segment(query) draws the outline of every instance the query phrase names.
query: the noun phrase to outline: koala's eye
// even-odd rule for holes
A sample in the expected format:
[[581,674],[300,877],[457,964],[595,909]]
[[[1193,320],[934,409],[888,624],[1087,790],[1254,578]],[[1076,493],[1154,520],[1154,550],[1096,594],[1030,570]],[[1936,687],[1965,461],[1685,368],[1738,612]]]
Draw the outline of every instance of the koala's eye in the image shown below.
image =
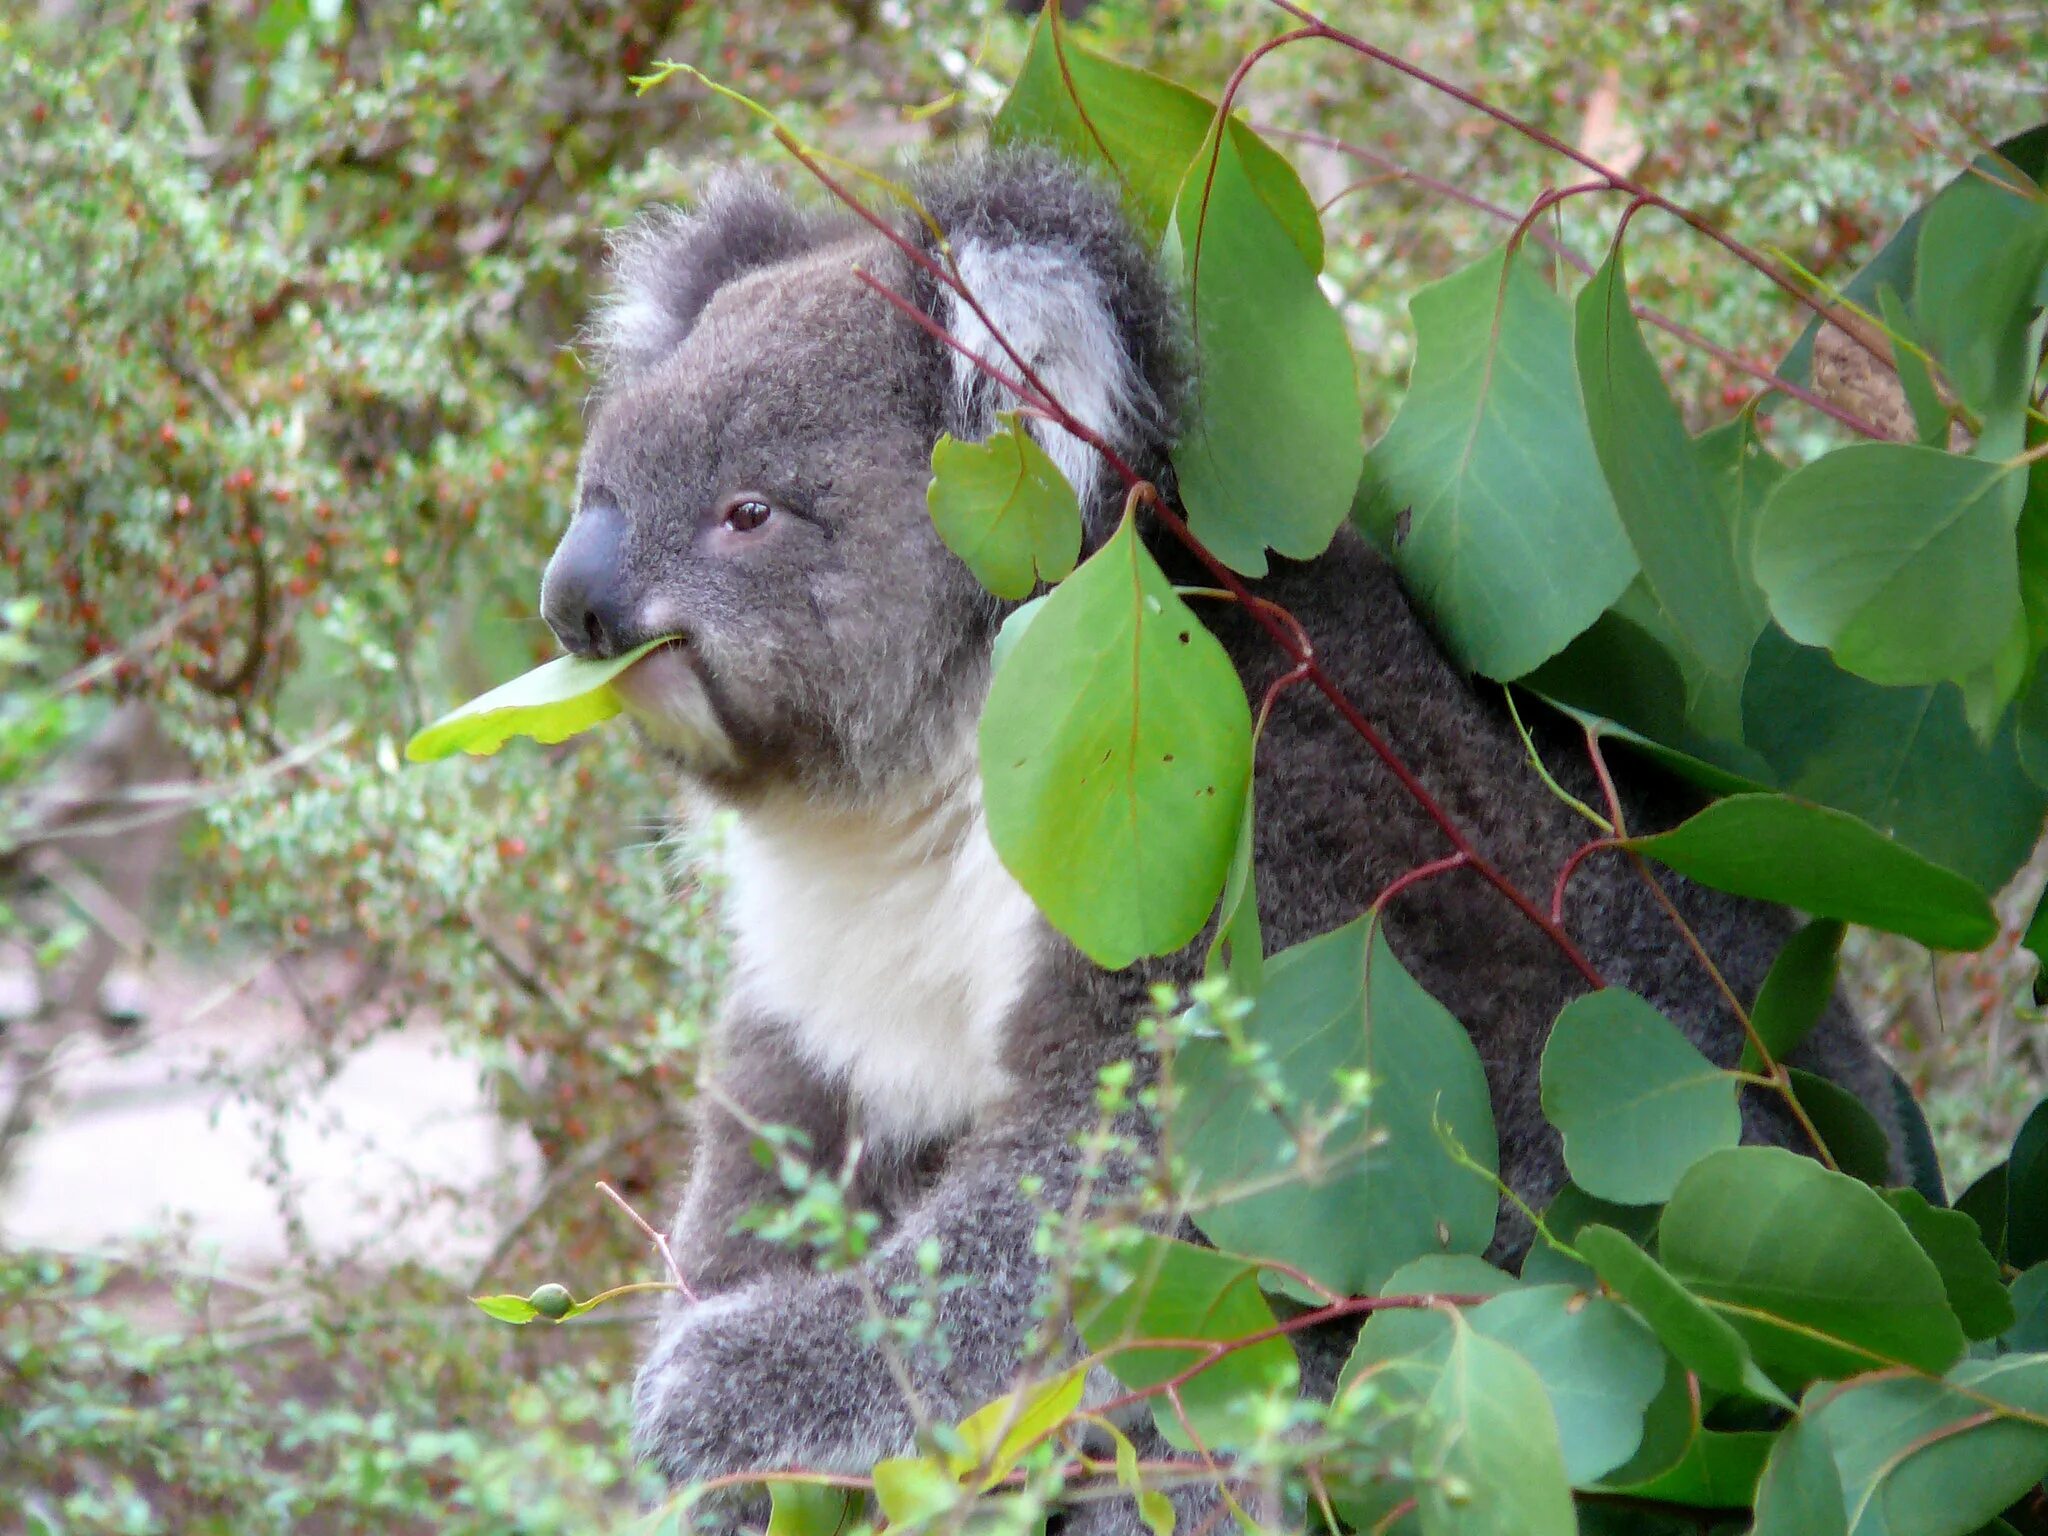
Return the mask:
[[750,496],[741,496],[727,504],[722,520],[722,526],[733,532],[743,533],[752,531],[762,526],[771,516],[772,508],[766,501]]

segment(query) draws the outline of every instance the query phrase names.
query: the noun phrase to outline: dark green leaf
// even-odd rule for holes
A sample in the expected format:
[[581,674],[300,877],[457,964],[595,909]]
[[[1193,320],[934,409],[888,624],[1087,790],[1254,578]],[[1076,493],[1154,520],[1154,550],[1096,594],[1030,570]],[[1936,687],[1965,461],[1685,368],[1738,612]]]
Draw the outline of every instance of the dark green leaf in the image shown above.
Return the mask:
[[1200,368],[1191,418],[1172,454],[1190,528],[1219,559],[1247,574],[1264,574],[1267,549],[1303,560],[1321,553],[1349,512],[1364,458],[1355,365],[1344,324],[1280,225],[1260,200],[1234,140],[1228,138],[1210,176],[1199,158],[1179,197],[1167,241],[1187,288]]
[[1635,1309],[1674,1356],[1708,1386],[1759,1398],[1789,1407],[1789,1400],[1758,1368],[1742,1335],[1633,1242],[1615,1230],[1595,1224],[1582,1230],[1576,1245],[1604,1284]]
[[[1745,564],[1738,564],[1733,504],[1720,495],[1666,390],[1630,307],[1623,259],[1618,245],[1578,296],[1574,350],[1593,443],[1648,590],[1688,660],[1695,721],[1726,720],[1725,734],[1733,734],[1749,649],[1764,621],[1764,607]],[[1718,696],[1701,709],[1699,695]]]
[[[1224,1040],[1197,1039],[1177,1057],[1173,1139],[1188,1160],[1195,1221],[1218,1244],[1291,1262],[1342,1294],[1370,1294],[1406,1260],[1447,1249],[1482,1252],[1493,1235],[1499,1197],[1491,1184],[1452,1159],[1436,1130],[1438,1122],[1485,1168],[1497,1167],[1493,1121],[1483,1068],[1464,1028],[1403,970],[1370,915],[1275,956],[1243,1033],[1276,1063],[1294,1101],[1285,1119],[1257,1101]],[[1310,1118],[1335,1124],[1325,1140],[1317,1179],[1299,1164],[1293,1125]],[[1345,1080],[1362,1070],[1372,1075],[1371,1101],[1342,1115]],[[1211,1204],[1212,1197],[1247,1183],[1257,1192]]]
[[1976,950],[1997,936],[1997,922],[1984,895],[1971,882],[1894,843],[1847,814],[1784,796],[1751,794],[1718,801],[1668,833],[1631,839],[1628,845],[1711,887],[1897,933],[1939,949]]
[[1615,602],[1638,568],[1606,484],[1578,398],[1568,309],[1526,258],[1509,265],[1499,250],[1413,296],[1417,353],[1409,390],[1391,427],[1369,456],[1370,493],[1361,514],[1367,530],[1388,551],[1460,660],[1490,678],[1516,678],[1555,654]]
[[2016,1136],[2007,1165],[2007,1225],[2006,1258],[2014,1267],[2023,1269],[2048,1260],[2048,1097],[2036,1104]]
[[[1188,168],[1213,127],[1215,104],[1155,74],[1112,61],[1080,45],[1068,35],[1054,8],[1042,14],[1021,72],[989,130],[994,143],[1029,140],[1055,144],[1080,163],[1106,166],[1124,189],[1126,208],[1154,239],[1164,234]],[[1232,122],[1232,140],[1268,213],[1279,223],[1311,272],[1322,269],[1322,227],[1314,203],[1289,164],[1244,124]]]
[[1051,458],[1023,426],[1017,412],[999,413],[1000,428],[982,443],[966,443],[943,433],[932,450],[932,478],[926,495],[933,524],[943,543],[968,565],[982,585],[999,597],[1014,600],[1029,597],[1040,580],[1057,583],[1071,572],[1081,549],[1081,512],[1074,490]]
[[2009,1288],[2009,1299],[2016,1315],[2016,1322],[1999,1340],[2000,1351],[2008,1353],[2048,1354],[2048,1260],[2021,1273]]
[[1574,1183],[1596,1197],[1631,1206],[1665,1201],[1685,1170],[1708,1152],[1737,1144],[1742,1133],[1736,1079],[1710,1062],[1653,1006],[1625,989],[1611,987],[1576,998],[1559,1014],[1541,1059],[1541,1101],[1545,1115],[1563,1136],[1565,1160]]
[[1828,1078],[1792,1067],[1788,1072],[1795,1096],[1818,1132],[1840,1171],[1871,1185],[1882,1186],[1892,1182],[1892,1148],[1886,1132],[1859,1098]]
[[1219,643],[1177,596],[1127,520],[1112,539],[1056,590],[995,675],[980,725],[980,755],[989,833],[1002,860],[1051,923],[1100,965],[1119,969],[1141,955],[1171,953],[1192,939],[1210,915],[1231,861],[1249,770],[1251,718],[1236,671]]
[[[1576,1185],[1567,1182],[1543,1212],[1543,1227],[1561,1243],[1572,1244],[1579,1230],[1594,1222],[1616,1229],[1646,1249],[1653,1236],[1662,1207],[1654,1205],[1628,1206],[1601,1200],[1586,1193]],[[1591,1268],[1545,1241],[1540,1231],[1524,1260],[1521,1274],[1530,1284],[1565,1283],[1589,1290],[1598,1280]]]
[[1919,1192],[1909,1189],[1894,1189],[1881,1192],[1940,1273],[1947,1299],[1969,1340],[1996,1338],[2015,1324],[2015,1302],[2006,1288],[1998,1261],[1987,1250],[1975,1222],[1965,1213],[1932,1206]]
[[1779,1148],[1743,1147],[1712,1154],[1691,1168],[1672,1196],[1659,1229],[1661,1256],[1672,1277],[1721,1313],[1744,1336],[1760,1365],[1784,1385],[1901,1365],[1939,1373],[1961,1354],[1965,1342],[1937,1270],[1892,1209],[1869,1186]]
[[[1776,957],[1751,1009],[1751,1025],[1775,1062],[1796,1049],[1813,1027],[1834,994],[1840,945],[1845,931],[1842,922],[1823,919],[1808,923],[1788,938]],[[1741,1071],[1760,1072],[1764,1065],[1753,1041],[1746,1040],[1740,1062]]]
[[1879,312],[1888,331],[1892,334],[1894,367],[1914,421],[1917,440],[1927,446],[1941,448],[1949,445],[1949,412],[1942,403],[1924,357],[1908,343],[1913,339],[1912,325],[1901,297],[1890,285],[1882,285],[1877,294]]
[[1768,762],[1780,789],[1853,815],[1931,861],[1963,875],[1987,892],[1999,889],[2026,858],[2037,839],[2048,795],[2025,774],[2011,728],[2000,730],[1988,745],[1979,741],[1966,718],[1961,692],[1953,683],[1894,689],[1871,683],[1835,666],[1822,649],[1799,646],[1773,626],[1757,642],[1744,691],[1744,739]]
[[1974,1181],[1954,1202],[1954,1209],[1970,1216],[1978,1228],[1980,1237],[1996,1259],[2005,1262],[2008,1254],[2008,1163],[2001,1162]]
[[1713,1509],[1744,1509],[1752,1505],[1767,1457],[1776,1438],[1775,1432],[1722,1432],[1701,1429],[1687,1445],[1681,1459],[1671,1469],[1655,1477],[1626,1487],[1625,1491],[1636,1497]]

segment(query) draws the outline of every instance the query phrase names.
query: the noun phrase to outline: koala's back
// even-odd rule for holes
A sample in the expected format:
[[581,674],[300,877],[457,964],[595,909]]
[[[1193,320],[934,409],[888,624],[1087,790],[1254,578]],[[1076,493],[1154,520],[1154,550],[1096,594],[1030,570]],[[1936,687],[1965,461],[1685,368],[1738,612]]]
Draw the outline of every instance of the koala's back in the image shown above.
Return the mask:
[[[1319,662],[1489,859],[1546,908],[1558,869],[1598,831],[1549,790],[1533,770],[1497,687],[1462,677],[1415,614],[1388,563],[1348,529],[1318,561],[1279,565],[1257,590],[1293,613],[1314,641]],[[1302,682],[1281,695],[1258,753],[1256,850],[1261,918],[1269,952],[1302,942],[1358,916],[1397,876],[1450,852],[1442,832],[1314,686]],[[1487,1070],[1507,1184],[1539,1210],[1565,1181],[1559,1139],[1540,1112],[1538,1075],[1541,1051],[1556,1015],[1586,984],[1555,947],[1478,874],[1461,868],[1413,885],[1395,897],[1385,918],[1389,944],[1420,983],[1465,1025]],[[1711,1060],[1733,1066],[1744,1043],[1740,1023],[1625,855],[1605,851],[1580,864],[1564,905],[1565,927],[1607,983],[1633,990],[1664,1011]],[[1754,995],[1793,922],[1783,910],[1709,891],[1662,870],[1657,877],[1744,1002]],[[1859,1025],[1836,1003],[1797,1058],[1863,1098],[1899,1145],[1888,1072]],[[1657,772],[1609,752],[1630,830],[1663,830],[1696,807],[1692,795]],[[1289,665],[1261,627],[1242,610],[1223,604],[1206,614],[1237,663],[1253,702]],[[1534,722],[1537,743],[1552,774],[1590,806],[1602,799],[1580,733],[1551,717]],[[1795,1124],[1766,1095],[1746,1094],[1744,1138],[1809,1150]],[[1518,1262],[1531,1237],[1526,1221],[1506,1205],[1492,1256]]]

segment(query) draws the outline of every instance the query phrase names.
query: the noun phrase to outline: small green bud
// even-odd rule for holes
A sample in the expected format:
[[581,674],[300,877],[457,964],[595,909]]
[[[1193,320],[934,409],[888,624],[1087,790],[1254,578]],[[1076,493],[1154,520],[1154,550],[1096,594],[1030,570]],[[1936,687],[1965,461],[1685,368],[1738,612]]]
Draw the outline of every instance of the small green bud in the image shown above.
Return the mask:
[[574,1299],[569,1290],[559,1284],[547,1283],[535,1289],[528,1298],[529,1304],[542,1316],[558,1322],[567,1315],[574,1305]]

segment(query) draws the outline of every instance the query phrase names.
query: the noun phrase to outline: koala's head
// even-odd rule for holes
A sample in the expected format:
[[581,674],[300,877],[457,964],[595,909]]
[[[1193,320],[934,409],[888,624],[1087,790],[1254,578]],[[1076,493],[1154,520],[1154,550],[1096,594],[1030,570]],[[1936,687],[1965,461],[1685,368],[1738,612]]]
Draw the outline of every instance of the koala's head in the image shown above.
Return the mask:
[[[978,440],[1018,401],[859,281],[856,265],[910,300],[966,345],[1012,371],[976,316],[872,228],[835,209],[801,210],[761,180],[725,179],[691,212],[655,211],[615,241],[611,293],[592,330],[600,376],[581,466],[577,509],[542,581],[542,614],[570,652],[603,657],[667,637],[618,687],[647,734],[715,793],[740,804],[779,786],[840,799],[865,799],[955,761],[986,689],[990,645],[1003,611],[933,533],[926,502],[932,447],[941,433]],[[1161,475],[1181,383],[1176,307],[1111,192],[1049,155],[1014,151],[950,163],[916,184],[919,201],[944,232],[967,288],[1062,403],[1144,474]],[[1112,527],[1123,490],[1089,446],[1043,422],[1032,428],[1081,493],[1091,545]],[[919,217],[902,216],[904,234],[929,252],[932,235]]]

